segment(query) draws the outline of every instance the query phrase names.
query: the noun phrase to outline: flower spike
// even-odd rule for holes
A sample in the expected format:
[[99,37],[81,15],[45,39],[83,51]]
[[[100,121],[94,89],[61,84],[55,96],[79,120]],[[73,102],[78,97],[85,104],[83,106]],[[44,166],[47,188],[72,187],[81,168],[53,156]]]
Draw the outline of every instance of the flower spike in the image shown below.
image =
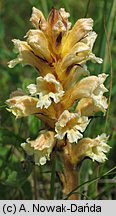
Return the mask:
[[[20,63],[23,65],[32,65],[38,72],[36,80],[36,84],[30,84],[27,86],[28,92],[27,96],[21,89],[12,93],[10,98],[6,102],[8,106],[8,110],[18,118],[33,115],[44,122],[45,130],[39,133],[39,134],[35,140],[26,139],[26,142],[21,144],[22,147],[28,155],[32,156],[35,164],[40,165],[46,164],[46,162],[54,157],[60,156],[59,157],[63,164],[63,170],[59,170],[58,173],[63,186],[63,193],[66,195],[72,193],[78,185],[78,174],[75,168],[80,166],[83,160],[88,156],[93,162],[104,163],[107,159],[106,153],[109,153],[110,147],[107,143],[109,137],[105,134],[102,134],[93,139],[85,136],[86,132],[85,131],[89,125],[94,114],[101,111],[104,115],[108,107],[107,96],[108,89],[105,87],[104,83],[108,75],[104,73],[94,76],[89,72],[86,63],[89,61],[101,64],[103,60],[101,58],[94,56],[93,49],[97,34],[93,30],[93,20],[90,18],[84,18],[77,20],[77,21],[72,28],[69,20],[70,14],[63,8],[58,9],[52,8],[47,20],[39,9],[33,7],[30,20],[35,29],[30,29],[26,34],[24,42],[17,39],[13,40],[15,50],[18,55],[15,60],[11,60],[8,64],[10,68],[11,68]],[[79,194],[71,194],[70,199],[79,199]]]

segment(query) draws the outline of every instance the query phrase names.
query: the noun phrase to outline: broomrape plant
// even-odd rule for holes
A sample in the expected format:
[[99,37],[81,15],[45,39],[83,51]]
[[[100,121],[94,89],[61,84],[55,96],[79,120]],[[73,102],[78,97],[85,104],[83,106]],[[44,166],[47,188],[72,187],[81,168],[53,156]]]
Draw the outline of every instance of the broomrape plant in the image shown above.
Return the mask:
[[[89,138],[83,138],[83,133],[91,121],[91,116],[100,111],[105,114],[108,106],[106,97],[103,94],[108,91],[105,87],[104,84],[108,74],[100,74],[96,76],[91,75],[87,69],[86,62],[90,60],[95,63],[102,63],[102,59],[94,55],[92,51],[93,46],[96,39],[97,35],[93,30],[93,20],[90,18],[79,19],[71,29],[71,24],[68,20],[70,14],[66,12],[64,8],[57,10],[54,8],[50,11],[47,21],[41,11],[34,7],[30,20],[35,28],[28,31],[25,37],[27,41],[21,41],[15,38],[13,41],[15,49],[18,54],[17,58],[9,62],[9,67],[12,68],[17,64],[21,63],[23,65],[31,65],[37,70],[38,76],[36,80],[36,84],[31,84],[27,86],[29,95],[26,95],[22,90],[18,90],[12,93],[10,98],[6,101],[8,105],[8,110],[14,114],[18,118],[34,115],[45,123],[47,129],[40,131],[38,137],[34,140],[27,138],[26,142],[21,144],[25,151],[34,158],[35,164],[40,165],[44,165],[51,157],[51,153],[59,154],[63,165],[63,171],[58,173],[63,186],[63,193],[66,195],[77,187],[78,181],[78,173],[75,169],[85,157],[89,157],[91,160],[103,163],[107,158],[105,154],[109,151],[110,148],[107,144],[108,137],[105,133],[100,135],[93,139]],[[69,199],[78,199],[78,194],[72,194]]]

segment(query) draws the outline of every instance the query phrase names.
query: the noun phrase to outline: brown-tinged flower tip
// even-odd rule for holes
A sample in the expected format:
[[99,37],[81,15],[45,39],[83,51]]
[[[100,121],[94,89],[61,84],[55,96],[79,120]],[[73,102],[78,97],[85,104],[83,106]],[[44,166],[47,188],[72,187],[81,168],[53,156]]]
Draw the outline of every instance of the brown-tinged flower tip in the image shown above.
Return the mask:
[[47,26],[47,23],[43,14],[40,10],[34,7],[32,9],[32,15],[30,19],[30,20],[36,29],[45,30],[46,30]]
[[58,35],[61,31],[63,35],[64,31],[65,32],[70,29],[71,25],[70,21],[69,23],[68,20],[69,16],[70,18],[70,14],[66,12],[64,8],[59,8],[61,9],[57,10],[54,8],[53,8],[50,13],[48,19],[49,28],[51,28],[52,32],[52,33]]

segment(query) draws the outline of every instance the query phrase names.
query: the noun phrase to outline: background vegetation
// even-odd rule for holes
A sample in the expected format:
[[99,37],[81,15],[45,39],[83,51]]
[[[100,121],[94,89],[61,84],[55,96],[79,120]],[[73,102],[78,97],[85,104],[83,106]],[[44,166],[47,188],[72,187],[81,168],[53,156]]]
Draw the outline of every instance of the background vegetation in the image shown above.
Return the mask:
[[[42,167],[35,167],[33,163],[27,155],[25,155],[20,145],[28,137],[35,138],[37,135],[39,130],[45,126],[35,118],[31,117],[23,119],[16,120],[15,117],[6,110],[5,100],[9,98],[10,93],[18,88],[26,89],[27,84],[32,83],[36,78],[36,71],[29,66],[23,67],[19,65],[12,69],[7,68],[7,62],[15,57],[13,50],[13,45],[11,41],[14,38],[22,39],[31,26],[29,19],[31,15],[32,6],[39,8],[47,16],[52,6],[57,8],[64,7],[71,15],[70,19],[73,24],[78,18],[85,17],[91,17],[94,21],[94,29],[97,33],[99,35],[95,44],[94,53],[98,56],[102,57],[104,61],[102,65],[87,63],[92,75],[104,72],[109,74],[106,84],[109,91],[107,95],[109,99],[109,109],[105,117],[101,116],[94,118],[91,125],[86,132],[86,136],[95,137],[103,132],[105,132],[110,135],[109,144],[112,148],[108,156],[108,161],[102,165],[94,164],[89,160],[83,163],[81,170],[81,180],[80,191],[82,199],[116,199],[116,182],[115,178],[116,168],[116,98],[116,42],[116,0],[68,0],[22,0],[0,0],[0,82],[0,199],[62,199],[62,193],[61,186],[57,176],[57,172],[60,167],[60,163],[57,158],[55,165],[50,162]],[[96,188],[97,183],[98,187]]]

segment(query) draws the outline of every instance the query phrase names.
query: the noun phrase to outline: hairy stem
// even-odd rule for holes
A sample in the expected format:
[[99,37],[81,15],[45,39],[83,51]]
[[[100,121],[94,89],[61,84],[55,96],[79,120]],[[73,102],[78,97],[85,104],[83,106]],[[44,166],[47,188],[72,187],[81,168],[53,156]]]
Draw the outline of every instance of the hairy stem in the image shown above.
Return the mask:
[[[70,149],[66,147],[64,147],[64,150],[62,155],[63,165],[64,168],[63,173],[59,173],[60,178],[63,185],[63,193],[65,196],[75,189],[79,184],[80,182],[80,175],[79,170],[77,170],[75,165],[71,162],[71,158]],[[79,200],[80,198],[80,194],[78,193],[74,194],[73,194],[70,196],[69,197],[70,200]]]

